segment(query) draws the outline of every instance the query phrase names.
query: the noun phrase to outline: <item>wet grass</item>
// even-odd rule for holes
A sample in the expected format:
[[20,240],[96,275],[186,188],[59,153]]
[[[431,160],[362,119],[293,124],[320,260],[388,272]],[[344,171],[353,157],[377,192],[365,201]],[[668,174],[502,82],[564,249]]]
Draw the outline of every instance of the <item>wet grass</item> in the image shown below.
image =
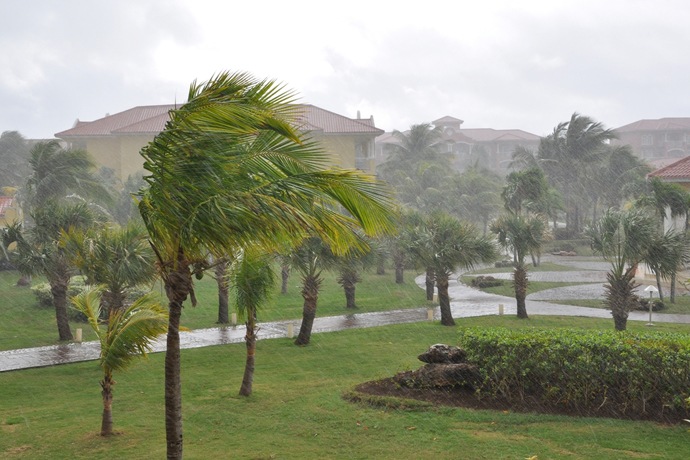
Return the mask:
[[[663,426],[656,423],[444,408],[425,410],[385,410],[346,402],[340,396],[357,384],[421,366],[415,357],[433,343],[454,343],[460,328],[472,326],[613,328],[612,321],[583,318],[536,317],[526,321],[507,316],[461,319],[456,327],[444,327],[432,322],[317,334],[309,347],[296,347],[286,338],[258,342],[254,395],[246,399],[237,395],[242,375],[245,349],[239,344],[182,351],[185,458],[294,459],[346,458],[359,459],[499,459],[645,458],[686,459],[690,434],[685,426]],[[101,408],[98,366],[93,362],[0,374],[0,457],[12,459],[144,459],[165,457],[163,398],[163,354],[157,354],[116,376],[114,411],[116,435],[106,440],[98,436]]]
[[[54,309],[40,307],[29,288],[15,286],[19,275],[11,271],[0,271],[0,350],[52,345],[57,343],[58,337]],[[405,272],[405,284],[395,284],[393,272],[382,275],[364,273],[356,291],[357,313],[421,307],[427,305],[424,291],[414,284],[414,272]],[[217,327],[218,309],[217,284],[209,275],[194,284],[198,303],[197,307],[192,307],[189,301],[185,302],[182,319],[183,326],[192,329]],[[277,286],[271,300],[258,314],[261,322],[301,318],[303,303],[299,276],[293,274],[290,279],[288,294],[281,295]],[[342,287],[337,284],[335,274],[324,273],[317,314],[322,317],[352,313],[345,308],[345,299]],[[70,322],[72,332],[81,327],[84,341],[96,339],[86,323]],[[153,288],[166,303],[162,287],[158,284]]]

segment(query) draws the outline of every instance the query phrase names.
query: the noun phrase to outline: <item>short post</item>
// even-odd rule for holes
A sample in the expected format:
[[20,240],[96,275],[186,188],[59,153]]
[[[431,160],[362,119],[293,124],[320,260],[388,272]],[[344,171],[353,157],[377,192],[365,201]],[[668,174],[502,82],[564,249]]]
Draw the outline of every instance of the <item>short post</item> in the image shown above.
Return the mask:
[[287,337],[289,338],[293,338],[294,336],[294,324],[290,322],[290,323],[287,324]]
[[82,341],[82,328],[78,328],[76,329],[75,340],[77,343],[81,343]]
[[655,292],[658,292],[658,290],[655,286],[651,285],[650,285],[643,290],[649,292],[649,322],[645,325],[648,326],[654,326],[653,322],[652,322],[653,300],[653,296]]
[[430,322],[431,321],[434,319],[434,309],[430,308],[428,308],[427,311],[427,318]]
[[231,323],[233,327],[237,325],[237,315],[236,313],[232,313],[231,316]]
[[498,307],[498,312],[499,316],[505,315],[504,314],[504,304],[499,304]]

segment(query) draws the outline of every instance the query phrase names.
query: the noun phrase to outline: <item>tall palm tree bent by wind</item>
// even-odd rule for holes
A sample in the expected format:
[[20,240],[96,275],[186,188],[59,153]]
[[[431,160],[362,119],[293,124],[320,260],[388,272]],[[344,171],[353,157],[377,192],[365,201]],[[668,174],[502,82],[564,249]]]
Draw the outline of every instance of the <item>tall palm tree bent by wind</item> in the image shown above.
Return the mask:
[[183,450],[181,402],[179,329],[182,305],[192,291],[192,266],[205,259],[207,249],[214,254],[231,253],[240,248],[258,245],[274,248],[279,240],[299,240],[309,231],[316,231],[334,248],[341,250],[357,242],[353,229],[360,227],[372,234],[392,229],[391,202],[385,185],[362,172],[326,169],[326,157],[317,145],[302,138],[296,129],[299,108],[292,103],[295,96],[274,81],[260,81],[245,73],[220,73],[204,84],[191,84],[187,103],[171,112],[166,128],[142,152],[145,162],[147,188],[141,192],[140,211],[149,232],[169,301],[169,318],[165,364],[166,437],[168,458],[181,458]]

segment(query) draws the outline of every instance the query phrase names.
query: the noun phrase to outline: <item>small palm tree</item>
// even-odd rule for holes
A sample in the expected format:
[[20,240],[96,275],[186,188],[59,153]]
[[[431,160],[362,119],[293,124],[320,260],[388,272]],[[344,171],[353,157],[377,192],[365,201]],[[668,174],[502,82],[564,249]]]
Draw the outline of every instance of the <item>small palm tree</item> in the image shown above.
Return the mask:
[[154,255],[149,244],[144,228],[132,222],[123,228],[107,228],[85,231],[74,229],[62,232],[61,246],[65,248],[74,264],[87,278],[88,284],[105,286],[101,298],[109,309],[123,309],[127,292],[133,288],[152,282],[156,276]]
[[269,258],[247,250],[236,265],[233,272],[233,286],[236,296],[236,305],[240,317],[245,319],[246,329],[245,341],[247,354],[244,374],[239,394],[243,396],[250,396],[252,392],[252,387],[255,364],[257,333],[256,323],[258,310],[267,300],[275,283],[275,275],[271,267],[271,262]]
[[528,284],[528,276],[525,259],[528,254],[539,251],[544,240],[545,224],[542,218],[534,216],[523,216],[511,213],[499,217],[491,226],[491,231],[496,234],[500,245],[509,250],[513,251],[515,264],[513,275],[513,284],[517,306],[517,317],[527,319],[526,299]]
[[469,224],[461,222],[455,218],[443,212],[436,212],[429,215],[425,221],[423,227],[418,228],[414,235],[411,248],[411,252],[424,266],[432,269],[435,277],[441,315],[441,324],[448,326],[455,325],[450,306],[450,301],[448,290],[450,276],[457,268],[470,269],[478,263],[494,261],[496,257],[496,249],[493,241],[489,238],[480,235],[476,228]]
[[[369,244],[369,249],[365,250],[353,250],[345,254],[337,256],[334,261],[335,267],[338,272],[338,276],[336,280],[343,288],[345,295],[347,309],[356,309],[356,284],[362,281],[361,272],[367,270],[375,264],[377,255]],[[369,238],[366,243],[370,243]]]
[[286,260],[291,268],[299,272],[302,279],[303,315],[299,333],[295,341],[295,345],[309,345],[313,324],[316,314],[320,287],[323,280],[321,275],[323,270],[331,268],[335,265],[335,256],[326,243],[320,237],[308,237],[300,245],[293,249]]
[[113,434],[113,419],[112,414],[113,392],[113,372],[125,369],[132,362],[135,357],[144,356],[150,350],[154,340],[166,331],[167,321],[167,312],[155,299],[153,295],[147,295],[138,299],[126,308],[109,310],[107,323],[105,325],[100,321],[101,313],[101,296],[103,292],[103,287],[86,290],[72,299],[73,306],[87,317],[89,324],[96,334],[100,343],[100,365],[104,373],[103,379],[100,383],[102,389],[103,409],[101,428],[101,436],[108,436]]
[[652,246],[656,240],[657,230],[656,222],[650,215],[642,210],[634,209],[619,211],[611,209],[607,210],[597,222],[586,230],[593,251],[602,255],[611,265],[611,270],[607,273],[606,302],[610,309],[614,320],[615,329],[621,331],[626,329],[629,312],[634,308],[636,303],[634,291],[638,285],[635,281],[635,275],[638,265],[648,259]]

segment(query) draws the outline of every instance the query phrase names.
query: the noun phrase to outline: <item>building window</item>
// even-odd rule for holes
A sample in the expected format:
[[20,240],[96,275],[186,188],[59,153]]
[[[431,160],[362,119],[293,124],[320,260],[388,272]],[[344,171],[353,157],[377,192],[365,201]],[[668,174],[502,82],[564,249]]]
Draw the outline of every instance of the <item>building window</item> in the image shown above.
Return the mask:
[[641,144],[644,145],[653,145],[653,135],[649,134],[643,134],[641,137]]
[[677,132],[667,132],[665,136],[667,142],[676,142],[680,141],[681,137],[681,133]]

